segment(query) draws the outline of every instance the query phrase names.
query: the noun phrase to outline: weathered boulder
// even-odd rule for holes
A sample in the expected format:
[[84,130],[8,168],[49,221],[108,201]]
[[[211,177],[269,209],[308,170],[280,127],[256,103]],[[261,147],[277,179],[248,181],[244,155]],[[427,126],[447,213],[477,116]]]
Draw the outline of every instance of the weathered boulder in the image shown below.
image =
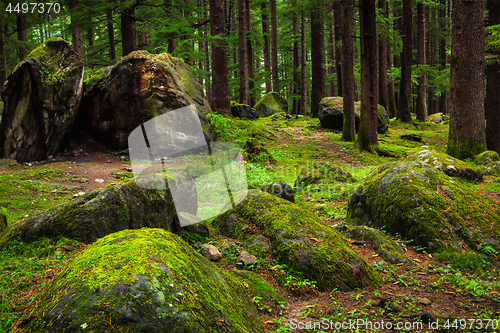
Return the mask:
[[436,113],[429,115],[427,118],[427,122],[432,122],[430,123],[438,124],[442,122],[443,121],[449,121],[449,116],[447,115],[443,115],[443,113]]
[[366,242],[371,244],[376,253],[384,260],[389,263],[396,264],[403,262],[406,263],[412,263],[404,257],[405,249],[400,244],[386,236],[382,231],[365,226],[350,226],[348,230],[348,235],[352,238],[357,240]]
[[47,40],[31,52],[13,71],[9,76],[5,84],[2,96],[5,103],[0,128],[0,157],[15,159],[20,163],[28,161],[42,160],[58,152],[65,140],[72,127],[82,94],[83,80],[83,62],[70,43],[58,38],[53,38]]
[[500,158],[499,154],[495,151],[491,151],[487,150],[482,153],[477,155],[475,158],[474,163],[477,165],[487,165],[493,162],[499,161],[500,159]]
[[[322,127],[342,131],[343,127],[343,97],[326,97],[321,100],[318,116]],[[382,105],[378,105],[378,116],[377,131],[379,134],[383,134],[387,132],[389,125],[389,119],[386,110]],[[360,103],[356,102],[354,106],[355,116],[355,128],[357,133],[359,128],[360,116]]]
[[261,188],[262,191],[267,192],[281,198],[289,201],[293,203],[295,202],[294,192],[290,185],[289,186],[286,182],[280,181],[274,181],[268,183]]
[[242,283],[236,278],[220,269],[199,254],[179,237],[165,230],[144,228],[139,230],[126,230],[106,236],[84,250],[59,274],[51,281],[50,285],[40,296],[38,305],[31,313],[30,320],[23,328],[32,332],[106,332],[110,331],[163,333],[170,332],[265,332],[262,323]]
[[427,149],[424,149],[412,154],[406,158],[406,161],[416,162],[428,168],[434,168],[451,177],[464,178],[473,181],[483,181],[483,173],[479,168],[472,166],[465,162],[446,154]]
[[300,169],[298,176],[295,182],[295,186],[299,188],[299,191],[323,191],[342,190],[336,187],[343,185],[338,183],[353,183],[356,181],[350,173],[335,165],[329,163],[325,163],[320,165],[313,165],[309,166],[308,164],[304,167]]
[[381,282],[379,275],[369,265],[363,258],[359,257],[356,253],[337,231],[324,223],[311,212],[307,211],[296,205],[268,193],[250,189],[245,199],[236,207],[219,216],[213,223],[224,235],[240,240],[248,251],[258,257],[265,257],[271,252],[278,262],[303,273],[305,277],[316,282],[319,290],[330,290],[337,288],[344,290],[350,290],[367,286],[379,286]]
[[[174,218],[176,211],[170,190],[161,190],[144,189],[138,186],[134,180],[126,183],[114,185],[89,193],[70,202],[58,206],[11,225],[0,237],[1,243],[16,236],[28,241],[41,237],[55,238],[61,236],[75,239],[86,243],[90,243],[108,234],[126,229],[137,229],[145,227],[153,227],[174,230]],[[195,189],[185,189],[186,194],[184,198],[186,209],[191,209],[187,213],[196,214],[197,202]],[[179,179],[182,185],[186,184],[184,179]]]
[[286,304],[285,298],[275,290],[275,288],[259,275],[251,271],[245,270],[236,270],[231,272],[235,276],[242,282],[247,285],[251,295],[260,297],[264,300],[271,301],[277,304]]
[[0,168],[7,168],[5,167],[13,166],[17,164],[16,160],[10,159],[0,159]]
[[232,116],[242,118],[250,119],[254,119],[258,118],[258,115],[254,108],[252,108],[248,105],[246,104],[242,104],[231,101],[231,112]]
[[80,108],[79,116],[80,124],[106,146],[114,148],[126,148],[128,136],[136,127],[155,117],[189,105],[195,105],[207,142],[215,140],[215,135],[205,115],[211,112],[210,106],[204,97],[202,88],[195,77],[181,59],[175,58],[165,53],[157,55],[152,55],[145,51],[137,51],[131,53],[117,62],[111,69],[108,74],[104,71],[101,78],[91,87],[85,100],[85,107]]
[[349,201],[346,222],[352,224],[383,228],[393,234],[398,234],[407,239],[413,239],[415,244],[426,247],[430,251],[435,252],[452,249],[469,248],[476,251],[479,245],[489,245],[499,251],[500,229],[500,205],[488,197],[474,191],[456,179],[445,175],[438,162],[436,167],[429,166],[429,159],[422,161],[411,161],[382,165],[369,175],[364,183],[354,191]]
[[288,113],[288,105],[287,100],[280,96],[278,92],[269,92],[261,98],[258,101],[255,105],[254,108],[257,113],[259,117],[264,116],[269,116],[273,114],[281,112]]

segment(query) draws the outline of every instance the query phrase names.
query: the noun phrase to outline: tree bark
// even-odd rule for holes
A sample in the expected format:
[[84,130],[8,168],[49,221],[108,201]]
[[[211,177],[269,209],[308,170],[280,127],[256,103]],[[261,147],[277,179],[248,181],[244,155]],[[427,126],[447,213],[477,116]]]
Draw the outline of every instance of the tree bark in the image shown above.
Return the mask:
[[278,65],[278,51],[277,43],[278,45],[277,36],[277,28],[276,5],[276,0],[270,0],[271,16],[271,28],[272,60],[272,71],[273,91],[280,93],[279,92],[279,86]]
[[[344,39],[342,39],[342,28],[341,30],[342,23],[341,4],[337,1],[333,2],[334,20],[334,25],[335,47],[335,57],[337,80],[337,85],[338,89],[337,92],[337,96],[343,96],[343,83],[342,72],[343,74],[342,63],[340,41]],[[352,8],[351,10],[351,16],[352,14]],[[350,22],[352,23],[352,19]]]
[[28,55],[26,44],[24,43],[28,41],[27,40],[26,21],[25,14],[19,13],[21,14],[17,14],[17,29],[18,41],[20,41],[19,52],[20,58],[23,59]]
[[[485,108],[486,130],[486,140],[488,150],[493,150],[500,153],[500,63],[497,61],[493,61],[486,66],[486,91]],[[500,24],[500,1],[487,0],[487,8],[489,15],[489,25],[496,25]]]
[[299,104],[300,104],[299,110],[300,110],[302,115],[305,115],[306,111],[307,86],[307,56],[306,29],[305,16],[303,12],[301,14],[301,58],[300,56],[301,66],[300,65],[301,71],[300,78],[301,84],[300,95],[301,95]]
[[127,55],[132,52],[137,50],[136,24],[135,23],[135,8],[131,7],[124,11],[126,12],[121,13],[121,19],[122,41],[122,55],[123,57]]
[[324,33],[323,16],[322,12],[325,8],[321,5],[318,5],[311,13],[311,64],[312,68],[311,101],[311,109],[312,117],[318,118],[319,104],[321,99],[325,97],[325,67],[324,44]]
[[335,57],[334,49],[335,49],[334,33],[334,29],[333,25],[330,20],[327,25],[328,37],[328,61],[327,68],[328,66],[329,87],[329,91],[327,92],[328,96],[336,96],[336,90],[335,83],[333,78],[336,72]]
[[351,142],[355,141],[356,134],[355,129],[354,96],[354,43],[352,35],[353,35],[353,11],[352,13],[353,0],[343,0],[340,2],[341,6],[340,11],[342,35],[342,73],[342,80],[341,85],[344,96],[343,97],[343,127],[342,140]]
[[263,45],[264,67],[264,71],[268,73],[265,78],[266,93],[271,92],[272,90],[271,82],[269,74],[271,73],[270,49],[269,34],[269,27],[267,11],[267,7],[266,3],[262,3],[261,7],[262,11],[262,23]]
[[[388,90],[388,102],[387,100],[388,105],[387,110],[389,118],[396,117],[397,113],[396,99],[395,94],[394,81],[388,77],[387,92]],[[393,58],[392,55],[391,46],[387,45],[386,63],[388,68],[392,68],[392,62]],[[384,17],[388,17],[389,13],[388,12],[388,4],[389,3],[385,2],[384,13]]]
[[114,31],[113,18],[112,11],[110,10],[106,12],[107,18],[107,26],[109,45],[109,56],[111,60],[115,60],[116,59],[115,48]]
[[[418,3],[417,6],[417,40],[416,47],[418,51],[417,54],[417,64],[421,65],[425,65],[426,61],[425,56],[426,51],[425,28],[425,5],[422,3]],[[426,75],[421,75],[418,79],[417,93],[416,110],[416,117],[418,121],[425,122],[427,118],[426,89]]]
[[448,154],[460,159],[473,158],[486,149],[484,90],[485,55],[484,50],[484,1],[454,0],[452,4],[452,40],[450,76],[450,124],[447,150]]
[[[296,115],[301,114],[300,106],[300,102],[298,96],[300,93],[300,60],[299,35],[299,17],[297,12],[293,13],[292,21],[294,41],[293,46],[293,96],[293,104],[292,113]],[[297,2],[298,1],[294,0],[292,5],[295,7],[297,6]]]
[[7,25],[5,24],[4,26],[4,20],[2,16],[0,16],[0,94],[3,89],[3,86],[6,80],[6,66],[5,57],[6,53],[5,44],[6,29],[5,29]]
[[[380,37],[379,40],[379,96],[379,100],[378,104],[382,105],[384,108],[388,109],[388,95],[387,72],[387,42],[384,37]],[[387,0],[379,0],[378,5],[382,10],[385,17],[387,12],[384,10],[387,5]],[[381,36],[380,32],[378,36]]]
[[[440,40],[439,53],[440,70],[446,69],[446,43],[444,35]],[[448,114],[447,105],[447,96],[446,92],[441,92],[439,100],[438,111],[444,114]],[[439,16],[441,20],[440,25],[440,29],[442,32],[445,28],[445,24],[443,21],[444,18],[446,18],[446,0],[441,0],[441,7],[439,11]]]
[[238,8],[239,40],[239,98],[239,102],[244,104],[248,104],[248,89],[247,82],[248,78],[247,65],[247,55],[246,28],[246,11],[245,0],[238,0]]
[[81,48],[80,31],[77,17],[77,4],[75,1],[71,1],[69,4],[70,11],[71,15],[72,31],[72,41],[73,47],[76,53],[81,57]]
[[248,35],[251,30],[251,24],[250,5],[249,0],[245,0],[246,12],[246,30],[247,36],[246,40],[247,44],[247,58],[248,84],[249,104],[252,108],[255,103],[255,92],[254,90],[255,86],[254,63],[253,49],[252,40]]
[[[212,109],[222,114],[230,114],[230,100],[228,80],[228,74],[226,50],[226,43],[224,39],[214,39],[212,46]],[[224,37],[224,0],[209,0],[211,25],[211,35],[214,37]]]
[[403,48],[401,64],[401,72],[400,95],[398,110],[398,119],[404,122],[412,122],[410,110],[411,110],[411,77],[412,55],[413,46],[412,37],[412,22],[413,24],[412,15],[412,0],[403,0],[402,28],[403,38]]

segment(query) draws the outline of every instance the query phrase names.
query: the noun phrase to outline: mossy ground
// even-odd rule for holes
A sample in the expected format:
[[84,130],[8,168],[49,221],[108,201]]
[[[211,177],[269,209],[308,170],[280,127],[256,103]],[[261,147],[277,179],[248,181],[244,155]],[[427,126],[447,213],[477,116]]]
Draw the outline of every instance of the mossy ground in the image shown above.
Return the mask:
[[[447,320],[471,318],[486,320],[500,318],[500,268],[496,254],[489,248],[430,255],[425,248],[414,245],[411,239],[404,239],[399,235],[386,235],[407,249],[405,256],[416,265],[386,264],[369,244],[360,244],[348,239],[355,251],[381,274],[385,284],[379,289],[368,288],[349,292],[334,291],[320,292],[287,267],[279,267],[274,259],[261,259],[252,267],[247,267],[270,283],[287,301],[285,308],[273,302],[266,303],[269,308],[255,304],[269,332],[291,332],[291,319],[307,322],[317,322],[325,318],[334,322],[363,319],[370,321],[415,322],[421,320],[417,316],[425,311],[439,315],[441,326]],[[399,161],[421,147],[422,143],[400,139],[401,134],[417,134],[422,136],[426,145],[438,152],[445,153],[449,125],[444,122],[437,124],[423,123],[405,124],[391,118],[389,132],[378,136],[380,146],[398,157],[383,157],[359,151],[353,144],[340,141],[341,133],[320,128],[319,120],[301,116],[297,120],[293,114],[291,119],[274,119],[265,117],[254,120],[231,119],[226,121],[225,141],[235,142],[243,146],[247,137],[253,136],[259,140],[277,162],[273,164],[245,162],[249,186],[259,188],[270,181],[281,180],[293,186],[301,168],[328,162],[339,166],[352,174],[357,182],[330,193],[308,193],[296,197],[296,203],[320,217],[329,225],[343,226],[346,213],[346,201],[352,188],[361,183],[372,170],[382,163]],[[40,240],[29,244],[14,241],[0,250],[0,332],[18,332],[16,326],[24,312],[32,309],[32,297],[38,295],[69,260],[83,248],[68,241]],[[45,183],[44,179],[36,179],[27,174],[23,166],[0,173],[2,193],[9,193],[0,200],[16,198],[16,204],[9,204],[7,213],[12,219],[50,207],[71,198],[78,190],[72,187],[63,194],[65,187]],[[215,264],[224,270],[243,269],[235,263],[239,252],[244,249],[239,240],[223,237],[212,228],[210,239],[191,236],[189,243],[196,249],[201,248],[201,243],[209,242],[219,247],[224,258]],[[500,191],[499,176],[485,174],[483,182],[461,181],[469,188],[498,199]],[[33,199],[39,193],[49,201],[39,205],[32,203]],[[48,171],[44,176],[62,179],[68,175]],[[297,292],[289,288],[294,284],[307,287]],[[433,301],[429,306],[419,303],[419,297]],[[390,299],[389,305],[379,305],[381,298]],[[47,189],[40,191],[32,183],[38,182]],[[320,330],[294,330],[294,332],[323,332]],[[393,310],[390,304],[401,309],[401,313]],[[45,173],[41,167],[31,167]],[[485,331],[471,328],[470,332]],[[57,200],[49,200],[52,193]],[[91,183],[95,177],[87,177]]]

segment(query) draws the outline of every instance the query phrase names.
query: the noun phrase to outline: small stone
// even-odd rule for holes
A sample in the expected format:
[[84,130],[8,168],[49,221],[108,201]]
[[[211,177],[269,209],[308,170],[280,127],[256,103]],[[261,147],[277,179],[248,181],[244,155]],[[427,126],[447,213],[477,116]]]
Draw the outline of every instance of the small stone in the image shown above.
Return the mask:
[[250,265],[254,264],[257,260],[257,258],[248,252],[246,251],[241,251],[241,252],[237,259],[237,263],[242,263],[246,265]]
[[105,181],[102,179],[95,179],[95,182],[99,183],[103,183]]
[[433,302],[427,298],[421,298],[420,300],[419,298],[419,303],[426,305],[429,305]]
[[85,195],[85,192],[78,192],[78,193],[73,195],[74,198],[79,197]]
[[212,261],[217,261],[221,259],[222,257],[221,253],[219,252],[218,248],[210,244],[205,244],[207,243],[203,244],[202,245],[201,254],[206,258]]
[[107,163],[112,163],[111,160],[108,160]]

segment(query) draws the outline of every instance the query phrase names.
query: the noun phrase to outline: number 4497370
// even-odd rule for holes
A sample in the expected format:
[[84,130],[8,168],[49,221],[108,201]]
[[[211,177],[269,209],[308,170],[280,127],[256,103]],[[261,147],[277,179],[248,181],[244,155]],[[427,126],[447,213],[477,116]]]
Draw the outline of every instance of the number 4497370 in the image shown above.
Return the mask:
[[60,13],[61,8],[59,3],[25,3],[19,4],[18,2],[15,6],[9,2],[5,11],[11,13],[13,12],[18,13],[25,13],[30,12],[32,13],[37,12],[41,14],[46,13]]

